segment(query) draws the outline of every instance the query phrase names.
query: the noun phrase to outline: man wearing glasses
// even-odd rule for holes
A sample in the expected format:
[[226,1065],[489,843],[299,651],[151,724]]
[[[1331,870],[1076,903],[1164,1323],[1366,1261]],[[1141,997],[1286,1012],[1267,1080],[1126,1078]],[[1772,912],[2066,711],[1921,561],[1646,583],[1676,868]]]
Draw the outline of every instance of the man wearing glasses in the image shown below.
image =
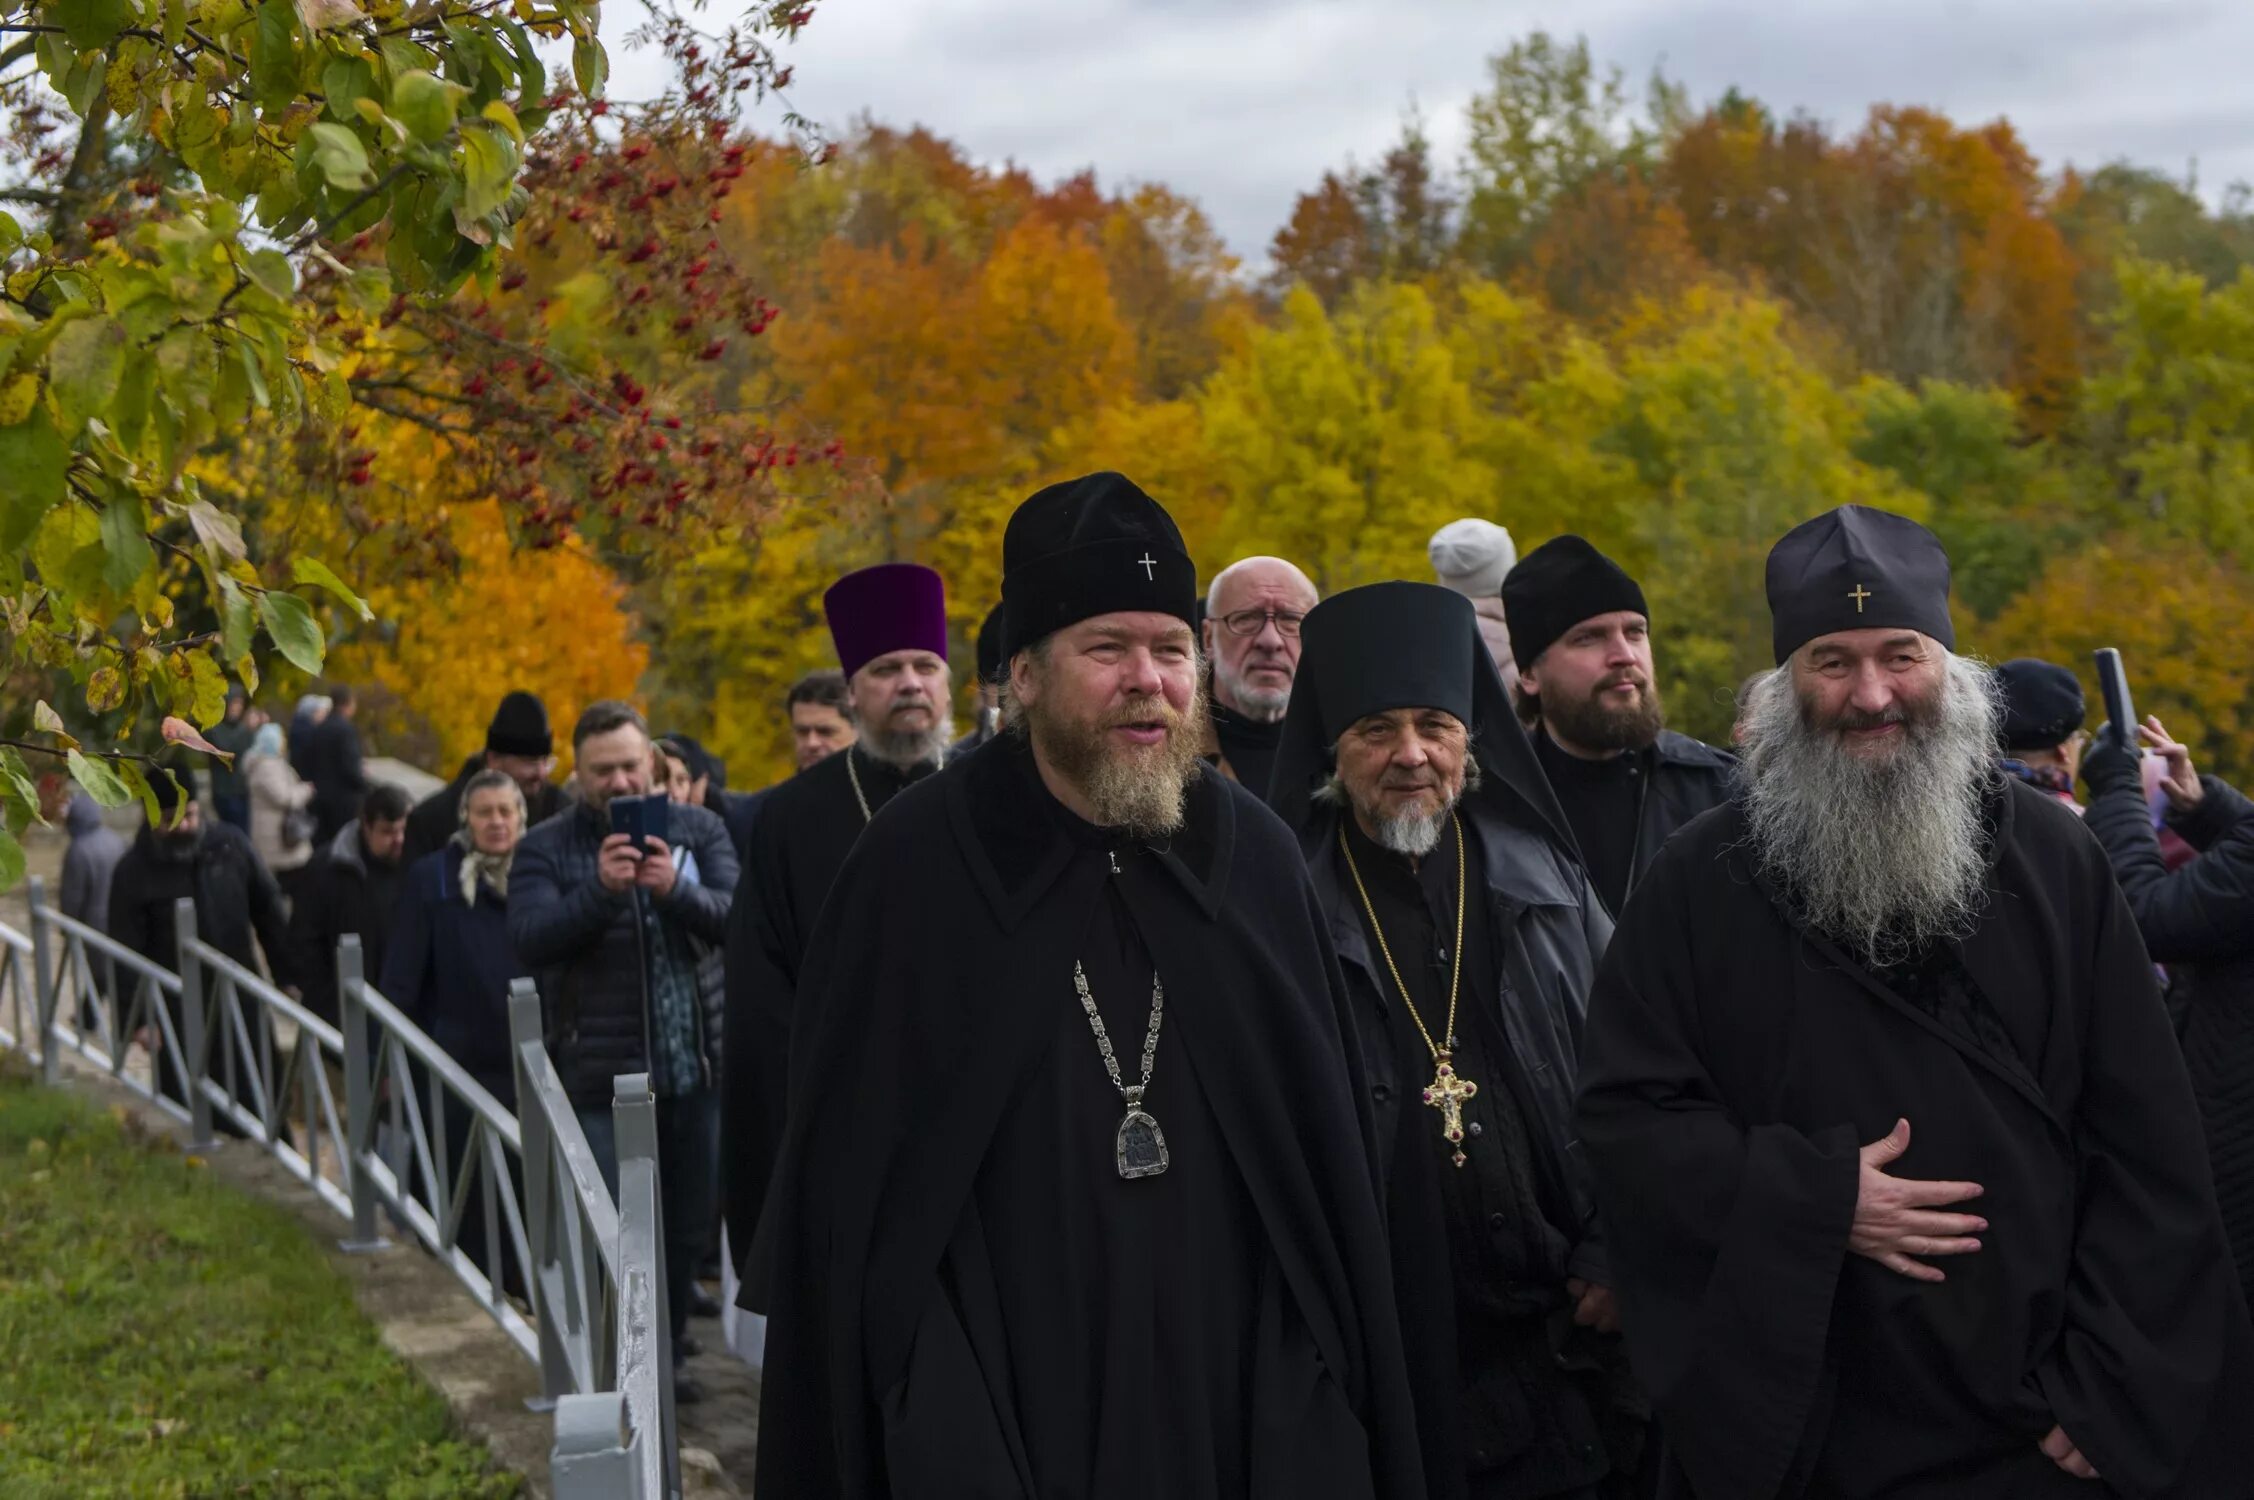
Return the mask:
[[1231,564],[1213,579],[1208,590],[1203,643],[1212,667],[1211,712],[1212,735],[1205,755],[1220,771],[1265,799],[1301,654],[1300,622],[1319,600],[1316,588],[1303,571],[1285,559],[1251,556]]

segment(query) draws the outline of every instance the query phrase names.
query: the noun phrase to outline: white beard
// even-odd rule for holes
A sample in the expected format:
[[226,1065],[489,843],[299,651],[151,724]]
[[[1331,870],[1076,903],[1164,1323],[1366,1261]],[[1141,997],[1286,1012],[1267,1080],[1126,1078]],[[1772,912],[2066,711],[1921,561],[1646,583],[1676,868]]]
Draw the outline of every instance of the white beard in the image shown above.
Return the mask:
[[1789,893],[1808,923],[1878,968],[1894,965],[1938,942],[1970,934],[1983,908],[1986,867],[1982,805],[1992,768],[2001,708],[1991,672],[1976,663],[1950,654],[1938,702],[1907,719],[1897,748],[1867,757],[1848,752],[1835,732],[1813,724],[1787,670],[1778,670],[1755,688],[1747,707],[1744,773],[1749,842],[1763,870]]

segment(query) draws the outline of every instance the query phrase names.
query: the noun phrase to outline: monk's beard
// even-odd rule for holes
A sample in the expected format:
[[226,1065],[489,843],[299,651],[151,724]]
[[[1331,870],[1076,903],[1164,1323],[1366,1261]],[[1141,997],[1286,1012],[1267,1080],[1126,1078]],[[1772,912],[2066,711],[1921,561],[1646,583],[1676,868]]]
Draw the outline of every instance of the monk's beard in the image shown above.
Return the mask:
[[[1177,712],[1160,696],[1131,699],[1092,723],[1057,717],[1042,698],[1022,706],[1020,712],[1034,743],[1055,770],[1074,784],[1086,799],[1099,826],[1119,829],[1139,840],[1169,837],[1184,823],[1188,787],[1198,772],[1207,728],[1207,705],[1201,687],[1185,712]],[[1161,743],[1149,747],[1121,746],[1107,732],[1114,727],[1152,722],[1162,723],[1167,731]]]
[[1664,715],[1656,684],[1645,680],[1634,704],[1622,706],[1609,705],[1601,697],[1603,685],[1592,695],[1576,700],[1560,695],[1535,695],[1536,712],[1561,740],[1585,749],[1607,752],[1643,750],[1655,742],[1664,724]]
[[910,771],[920,765],[941,765],[953,737],[952,720],[944,711],[936,711],[927,727],[919,730],[896,730],[870,726],[861,735],[859,743],[864,752],[878,761],[903,771]]
[[1389,815],[1375,799],[1365,801],[1354,796],[1335,770],[1313,794],[1317,802],[1352,807],[1361,823],[1372,831],[1373,841],[1392,852],[1420,860],[1435,851],[1460,803],[1463,793],[1478,788],[1482,777],[1476,756],[1466,758],[1463,786],[1432,812],[1412,811]]
[[1950,655],[1940,691],[1926,704],[1900,704],[1891,713],[1905,728],[1891,746],[1871,755],[1852,754],[1840,740],[1841,724],[1818,724],[1794,687],[1789,671],[1779,670],[1755,688],[1748,704],[1743,774],[1750,841],[1763,870],[1792,897],[1803,920],[1878,968],[1900,963],[1936,943],[1969,935],[1983,907],[1986,864],[1983,795],[1990,780],[2000,712],[1992,674],[1974,662]]

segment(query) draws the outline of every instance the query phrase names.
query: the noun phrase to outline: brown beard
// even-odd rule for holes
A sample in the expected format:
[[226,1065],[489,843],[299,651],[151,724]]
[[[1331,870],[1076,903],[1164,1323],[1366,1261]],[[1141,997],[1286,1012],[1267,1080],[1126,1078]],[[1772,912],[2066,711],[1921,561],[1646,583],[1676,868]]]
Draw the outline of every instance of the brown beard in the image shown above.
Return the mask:
[[1548,695],[1539,695],[1540,719],[1559,736],[1577,746],[1598,751],[1642,750],[1655,742],[1664,724],[1664,714],[1655,683],[1645,682],[1634,706],[1613,708],[1602,703],[1597,695],[1605,689],[1601,686],[1589,696],[1577,700],[1560,697],[1553,702]]
[[[1088,801],[1100,826],[1120,829],[1137,838],[1163,838],[1180,829],[1185,813],[1187,790],[1198,769],[1206,733],[1207,709],[1202,687],[1185,712],[1177,712],[1160,696],[1132,699],[1093,722],[1071,720],[1055,714],[1040,697],[1022,706],[1025,723],[1036,747],[1055,771],[1076,786]],[[1107,736],[1112,727],[1156,721],[1166,726],[1166,739],[1150,749],[1120,749]]]

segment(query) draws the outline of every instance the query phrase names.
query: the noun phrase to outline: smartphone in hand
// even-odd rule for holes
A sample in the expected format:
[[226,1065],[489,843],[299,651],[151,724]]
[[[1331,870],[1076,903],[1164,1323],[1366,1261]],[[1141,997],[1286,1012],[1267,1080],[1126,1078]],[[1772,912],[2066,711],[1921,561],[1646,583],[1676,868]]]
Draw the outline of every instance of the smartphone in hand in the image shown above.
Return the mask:
[[2104,733],[2135,755],[2142,755],[2137,732],[2137,725],[2122,657],[2117,648],[2098,648],[2094,657],[2103,702],[2108,718]]
[[608,805],[611,833],[626,834],[634,839],[637,852],[645,856],[650,852],[650,840],[664,836],[666,826],[665,815],[668,799],[661,795],[631,795],[612,798]]

